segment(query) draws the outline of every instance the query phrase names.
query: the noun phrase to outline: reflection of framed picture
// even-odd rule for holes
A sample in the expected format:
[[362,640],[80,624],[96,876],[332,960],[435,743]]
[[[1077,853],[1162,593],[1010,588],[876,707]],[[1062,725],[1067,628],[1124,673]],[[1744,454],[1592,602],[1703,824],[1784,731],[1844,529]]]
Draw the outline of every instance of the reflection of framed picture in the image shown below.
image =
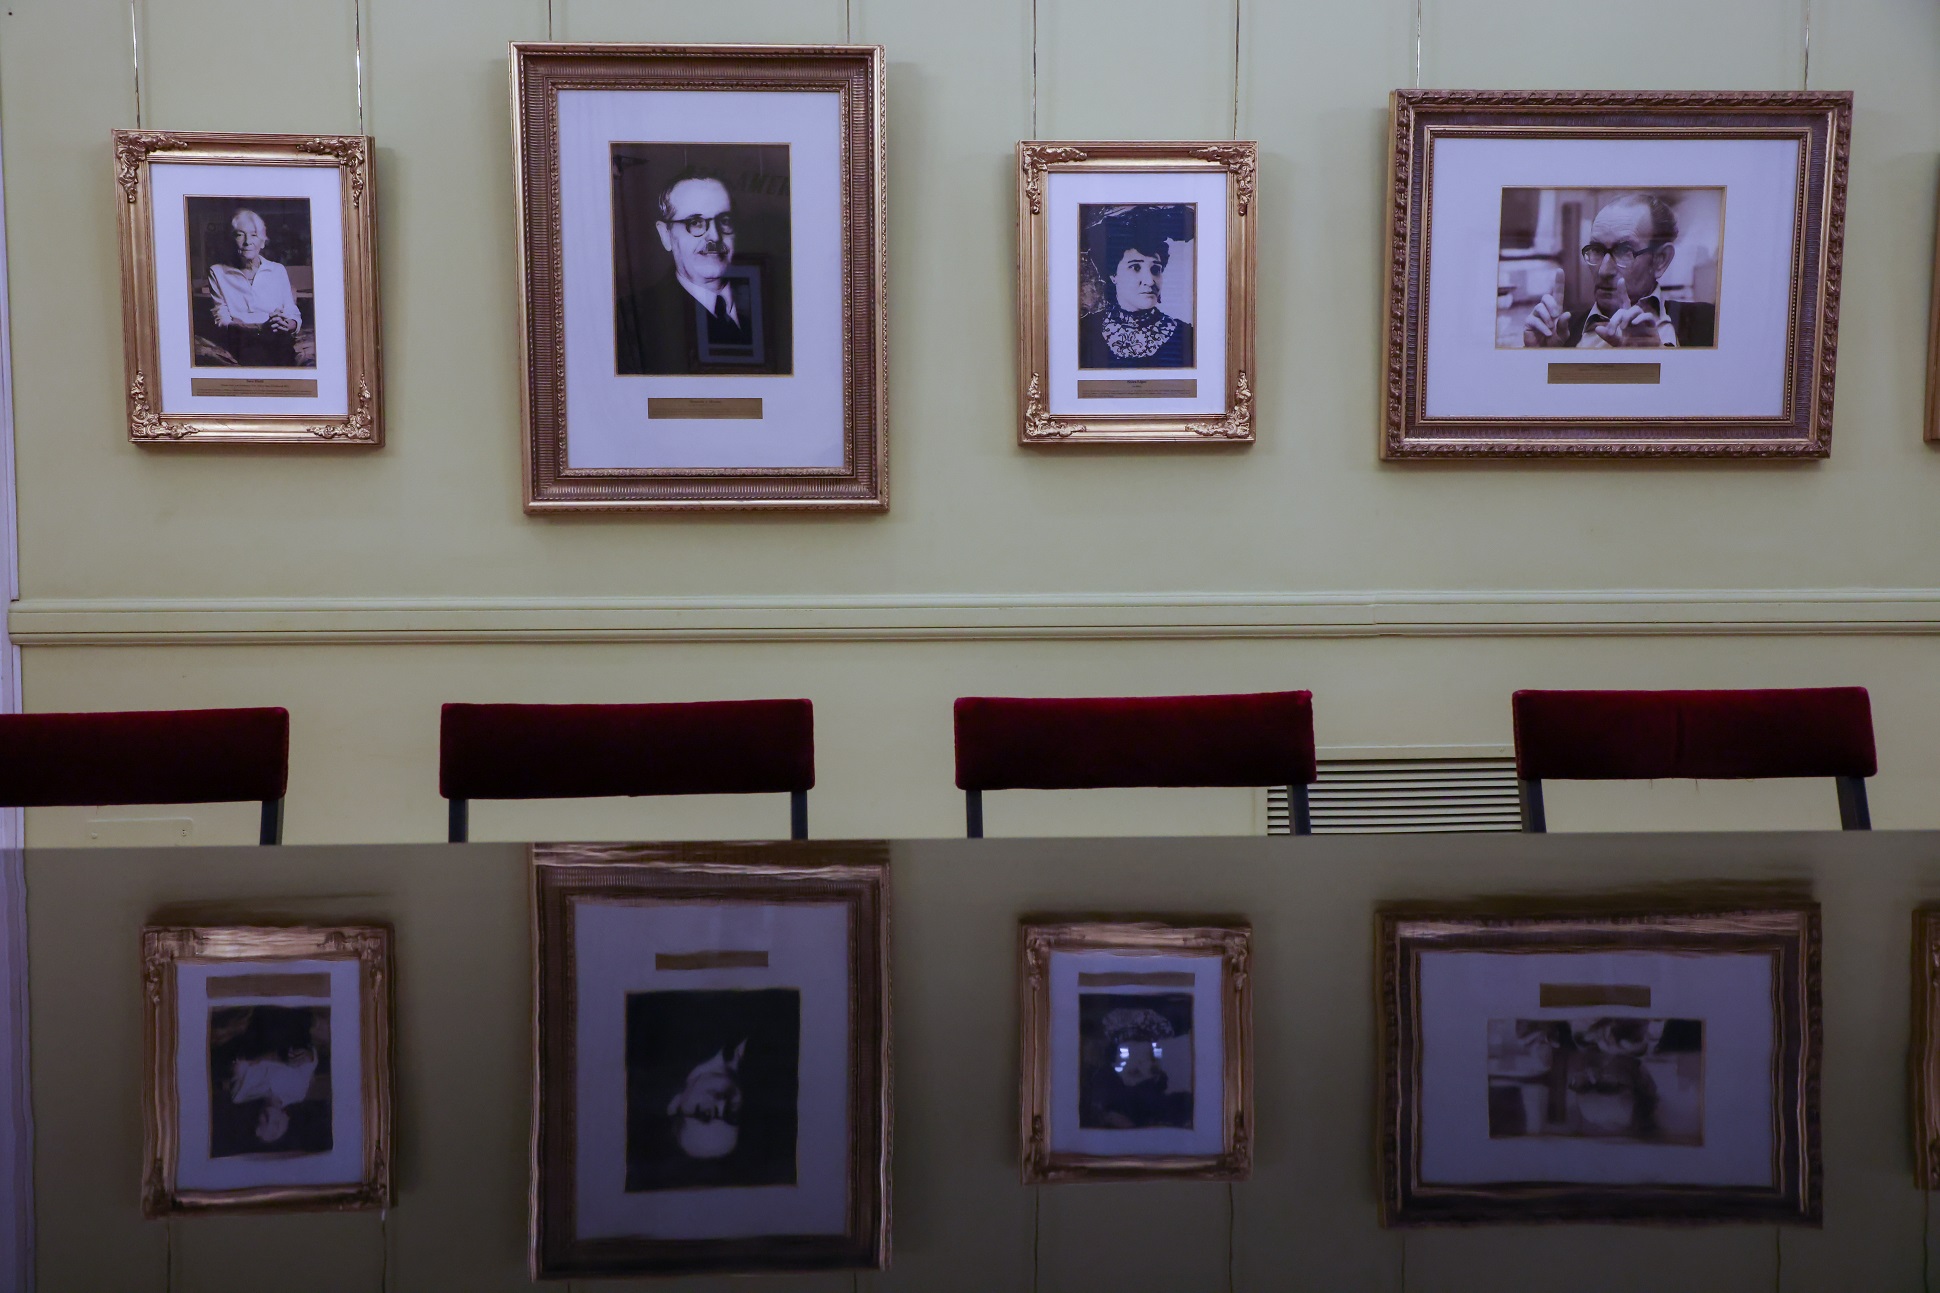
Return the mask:
[[1253,245],[1256,145],[1237,143],[1019,143],[1019,256],[1020,442],[1029,444],[1250,442],[1254,437],[1252,415]]
[[526,356],[527,510],[782,507],[877,510],[887,506],[885,429],[883,60],[880,47],[691,46],[519,44],[513,62]]
[[204,1210],[294,1210],[387,1207],[391,1200],[392,1117],[391,1096],[390,931],[383,926],[349,927],[151,927],[143,930],[148,1078],[144,1101],[146,1131],[144,1209],[148,1216]]
[[1384,1223],[1392,1225],[1605,1220],[1790,1221],[1818,1225],[1821,1217],[1819,919],[1816,905],[1775,909],[1656,914],[1483,916],[1472,909],[1392,909],[1378,918],[1383,1098],[1379,1136]]
[[1400,90],[1394,93],[1384,458],[1558,455],[1824,457],[1829,451],[1851,109],[1849,92],[1617,93]]
[[532,1266],[535,1277],[881,1267],[887,1260],[889,1191],[886,854],[879,845],[696,845],[654,847],[540,846],[535,849],[538,1020]]
[[115,154],[120,191],[124,316],[130,439],[144,443],[380,444],[382,439],[373,194],[368,138],[115,131]]
[[1914,1074],[1914,1155],[1921,1188],[1930,1190],[1940,1186],[1940,909],[1926,908],[1914,913],[1914,1010],[1912,1059]]
[[1020,930],[1022,1015],[1021,1154],[1025,1183],[1141,1178],[1246,1179],[1251,1167],[1251,1001],[1249,985],[1250,929],[1244,926],[1186,926],[1092,922],[1025,923]]

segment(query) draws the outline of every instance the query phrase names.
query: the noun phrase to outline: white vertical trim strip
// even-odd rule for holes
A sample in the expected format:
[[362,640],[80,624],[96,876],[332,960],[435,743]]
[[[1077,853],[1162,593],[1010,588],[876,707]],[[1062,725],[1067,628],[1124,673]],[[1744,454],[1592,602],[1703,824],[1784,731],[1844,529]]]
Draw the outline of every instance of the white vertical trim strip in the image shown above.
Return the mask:
[[[0,1123],[6,1130],[0,1138],[0,1293],[32,1293],[34,1285],[33,1142],[29,1075],[26,916],[24,868],[24,813],[18,808],[0,809]],[[6,251],[4,166],[0,164],[0,546],[0,584],[9,603],[19,598],[10,325]],[[0,624],[0,713],[18,713],[21,708],[19,653]]]

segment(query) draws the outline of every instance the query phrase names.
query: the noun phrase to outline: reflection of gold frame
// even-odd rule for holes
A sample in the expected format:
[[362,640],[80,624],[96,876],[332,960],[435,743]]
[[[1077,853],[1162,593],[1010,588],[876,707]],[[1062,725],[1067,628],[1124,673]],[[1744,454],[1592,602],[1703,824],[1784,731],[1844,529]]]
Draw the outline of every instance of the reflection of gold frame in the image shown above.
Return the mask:
[[[1257,150],[1255,143],[1240,141],[1174,142],[1024,142],[1017,145],[1019,248],[1018,268],[1019,443],[1032,445],[1192,443],[1196,444],[1249,443],[1255,439],[1252,395],[1255,259],[1254,244]],[[1045,193],[1047,173],[1186,174],[1224,171],[1231,173],[1226,216],[1226,398],[1223,412],[1216,415],[1095,414],[1054,416],[1048,412],[1049,350],[1049,216]],[[1142,376],[1163,377],[1163,370],[1131,370]]]
[[[885,62],[881,46],[689,45],[514,43],[511,62],[514,146],[520,226],[520,294],[524,375],[522,391],[526,511],[679,509],[696,510],[751,509],[884,510],[888,507],[887,452],[886,242]],[[566,343],[560,185],[558,95],[561,90],[722,92],[823,91],[840,95],[842,251],[843,465],[839,467],[717,468],[573,468],[568,465],[569,412],[565,400]]]
[[[383,437],[378,304],[375,264],[375,195],[371,180],[371,140],[365,136],[316,136],[115,130],[114,149],[118,187],[129,439],[144,444],[381,445]],[[165,414],[162,408],[150,169],[157,164],[250,165],[284,167],[327,167],[341,170],[347,413],[336,417],[254,414],[220,417],[203,414]]]
[[[530,1264],[534,1278],[645,1274],[883,1268],[888,1262],[890,1214],[890,1092],[887,849],[882,844],[789,842],[773,844],[533,845],[535,1074],[533,1092]],[[848,1226],[841,1236],[763,1235],[737,1239],[575,1238],[577,1109],[575,904],[584,898],[636,905],[693,903],[844,904],[849,910],[850,1017]]]
[[[1250,1175],[1252,1111],[1252,1011],[1250,985],[1251,929],[1243,925],[1191,926],[1146,922],[1074,921],[1026,922],[1020,926],[1021,1062],[1020,1107],[1020,1153],[1023,1182],[1029,1184],[1098,1180],[1157,1179],[1245,1180]],[[1223,1121],[1222,1151],[1216,1155],[1102,1157],[1052,1151],[1049,1145],[1051,1021],[1049,969],[1052,954],[1102,952],[1131,956],[1204,956],[1222,959]]]
[[[1382,1099],[1376,1115],[1384,1226],[1595,1221],[1755,1221],[1821,1224],[1820,1087],[1820,915],[1814,903],[1741,910],[1587,912],[1580,908],[1530,909],[1520,915],[1489,914],[1476,906],[1386,908],[1378,913],[1377,955]],[[1773,1187],[1515,1182],[1468,1185],[1436,1185],[1420,1180],[1422,1136],[1420,957],[1430,951],[1508,955],[1640,951],[1683,957],[1754,954],[1771,957]]]
[[[1390,235],[1381,457],[1391,459],[1563,456],[1643,457],[1816,458],[1829,455],[1852,105],[1850,92],[1784,91],[1635,93],[1400,90],[1393,92],[1389,193]],[[1783,411],[1774,417],[1433,417],[1427,413],[1427,322],[1434,141],[1454,137],[1552,139],[1792,139],[1800,144]]]
[[1913,1043],[1911,1048],[1916,1172],[1922,1190],[1940,1189],[1940,909],[1926,908],[1914,913]]
[[[391,1003],[390,930],[382,926],[336,927],[148,927],[143,930],[146,1074],[143,1203],[145,1216],[212,1211],[289,1211],[384,1208],[392,1203]],[[361,1180],[351,1184],[262,1186],[233,1190],[190,1190],[176,1187],[180,1101],[175,1066],[178,1044],[176,966],[186,962],[270,963],[295,960],[358,961],[363,1072],[359,1075],[363,1109]]]

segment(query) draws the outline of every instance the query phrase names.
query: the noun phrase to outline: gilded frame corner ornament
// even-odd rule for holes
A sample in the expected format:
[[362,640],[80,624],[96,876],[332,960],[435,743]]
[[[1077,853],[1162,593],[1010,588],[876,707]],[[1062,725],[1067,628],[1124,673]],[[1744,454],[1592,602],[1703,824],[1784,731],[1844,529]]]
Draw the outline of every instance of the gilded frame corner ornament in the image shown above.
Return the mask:
[[[142,1204],[145,1217],[214,1212],[287,1212],[388,1208],[393,1202],[394,1107],[392,1102],[393,1022],[392,934],[388,925],[336,926],[146,926],[142,932],[144,1026],[143,1159]],[[360,1180],[348,1184],[259,1186],[225,1190],[181,1188],[177,1182],[180,1131],[176,1057],[179,1043],[176,968],[185,963],[273,963],[279,961],[353,961],[359,964],[360,1047],[363,1061],[358,1077],[363,1111]]]
[[[513,42],[510,67],[519,241],[524,507],[529,514],[575,511],[725,511],[746,510],[887,511],[889,504],[888,435],[886,59],[879,45],[748,45]],[[825,91],[839,94],[842,319],[841,326],[844,461],[840,467],[569,469],[559,91]]]
[[[531,845],[533,1046],[528,1266],[534,1279],[884,1268],[889,1262],[892,1200],[891,1149],[893,1070],[890,1037],[889,846],[883,842],[785,842],[770,843],[542,844]],[[845,1233],[820,1235],[769,1234],[727,1239],[655,1238],[637,1234],[584,1240],[576,1235],[578,1101],[576,1093],[578,978],[575,912],[581,900],[634,905],[705,902],[842,905],[848,909],[849,1010],[848,1205]]]
[[[1754,1222],[1820,1225],[1823,1219],[1820,1080],[1822,1049],[1820,908],[1806,898],[1754,907],[1721,907],[1673,894],[1659,908],[1639,907],[1628,897],[1574,903],[1514,898],[1498,904],[1394,904],[1377,910],[1376,988],[1379,1059],[1376,1152],[1380,1167],[1381,1224],[1390,1228],[1604,1221],[1677,1223]],[[1760,955],[1770,958],[1773,1039],[1771,1185],[1767,1187],[1633,1183],[1581,1184],[1538,1182],[1451,1184],[1423,1180],[1421,1169],[1423,1116],[1420,957],[1428,951],[1504,954],[1641,951],[1684,957]]]
[[[118,205],[128,439],[148,445],[294,445],[380,447],[384,440],[371,138],[367,136],[336,136],[115,130],[112,148],[117,186],[123,199]],[[170,414],[163,411],[152,195],[151,167],[171,163],[327,167],[342,171],[344,200],[339,213],[343,247],[347,410],[342,416],[319,418],[310,414]]]
[[[1253,1125],[1251,927],[1244,924],[1205,924],[1063,918],[1026,920],[1019,925],[1020,1061],[1019,1162],[1024,1184],[1143,1179],[1246,1180],[1251,1174]],[[1223,1144],[1218,1154],[1182,1156],[1133,1155],[1102,1157],[1052,1150],[1047,1125],[1052,1116],[1050,960],[1057,953],[1105,952],[1126,955],[1218,957],[1221,961]]]
[[[1246,444],[1256,440],[1251,377],[1254,370],[1255,228],[1257,145],[1249,141],[1133,142],[1121,141],[1024,142],[1017,144],[1018,262],[1018,442],[1025,445],[1054,446],[1097,444]],[[1199,173],[1223,170],[1231,175],[1226,214],[1226,324],[1225,409],[1217,415],[1051,414],[1049,410],[1049,228],[1044,196],[1049,175],[1060,172],[1164,174],[1170,172]]]
[[[1615,458],[1819,459],[1830,452],[1853,101],[1851,92],[1795,91],[1612,92],[1596,91],[1477,91],[1402,89],[1391,94],[1385,361],[1382,369],[1380,457],[1390,460],[1586,457]],[[1783,409],[1772,417],[1441,417],[1428,414],[1426,335],[1434,141],[1445,137],[1552,138],[1574,134],[1644,139],[1792,138],[1800,142]]]

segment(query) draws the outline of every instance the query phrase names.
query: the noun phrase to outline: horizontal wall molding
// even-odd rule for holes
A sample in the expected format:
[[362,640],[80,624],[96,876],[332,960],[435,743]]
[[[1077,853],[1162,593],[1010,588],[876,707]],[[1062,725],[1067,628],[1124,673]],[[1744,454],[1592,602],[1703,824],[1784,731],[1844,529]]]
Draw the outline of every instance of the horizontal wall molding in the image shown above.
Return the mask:
[[22,647],[145,645],[245,645],[371,643],[593,643],[597,642],[1248,639],[1341,637],[1940,634],[1940,589],[1833,589],[1829,590],[1607,590],[1588,592],[1367,591],[1296,594],[1106,594],[672,598],[110,599],[27,598],[14,604],[8,622],[11,638]]

